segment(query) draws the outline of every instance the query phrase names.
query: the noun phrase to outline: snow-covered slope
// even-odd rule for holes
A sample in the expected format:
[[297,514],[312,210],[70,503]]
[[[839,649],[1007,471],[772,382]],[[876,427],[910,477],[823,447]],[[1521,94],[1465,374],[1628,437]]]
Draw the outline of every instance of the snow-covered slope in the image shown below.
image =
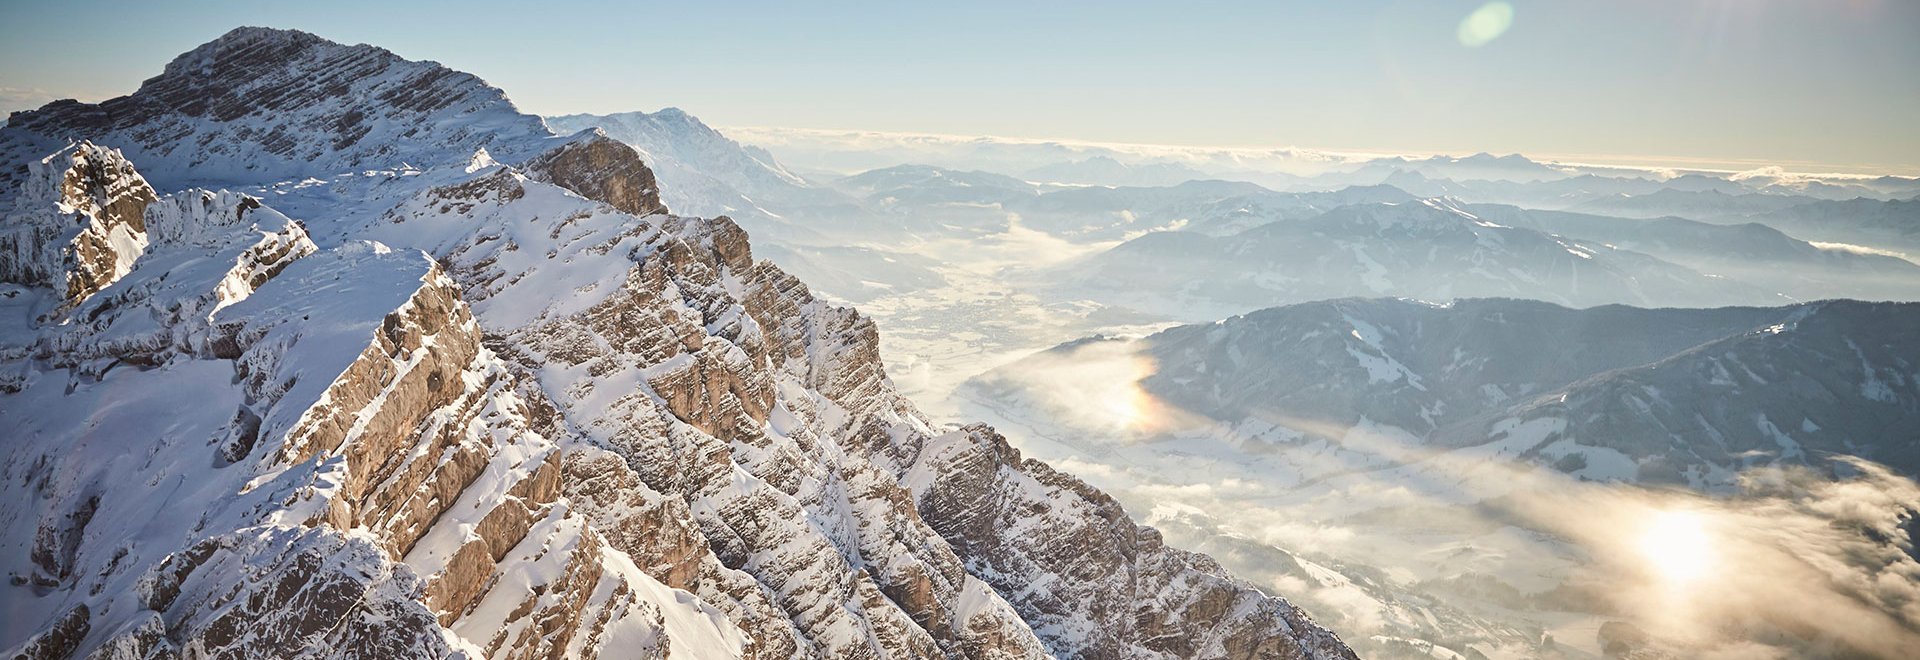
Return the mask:
[[547,134],[537,118],[519,113],[501,91],[470,75],[429,62],[408,61],[378,47],[343,45],[297,31],[242,27],[176,58],[133,94],[90,105],[66,100],[10,119],[0,149],[8,165],[0,170],[0,195],[10,195],[25,163],[80,137],[121,150],[159,187],[166,190],[329,176],[356,169],[464,159],[483,147],[502,157],[528,157]]
[[1527,210],[1512,206],[1468,205],[1465,210],[1491,222],[1534,229],[1590,243],[1604,244],[1649,255],[1706,273],[1744,282],[1800,300],[1847,298],[1866,300],[1920,300],[1920,264],[1895,256],[1842,246],[1813,244],[1756,221],[1742,224],[1713,224],[1671,217],[1646,220],[1616,218],[1565,212]]
[[[1230,421],[1253,417],[1310,418],[1342,427],[1370,420],[1433,438],[1445,447],[1485,443],[1509,417],[1519,425],[1543,417],[1542,408],[1558,410],[1568,422],[1564,436],[1579,435],[1592,446],[1613,446],[1638,462],[1640,470],[1616,478],[1674,482],[1681,472],[1723,474],[1757,461],[1806,460],[1811,452],[1836,452],[1867,457],[1920,475],[1907,443],[1880,435],[1914,413],[1920,394],[1910,376],[1920,348],[1906,339],[1920,333],[1920,305],[1836,300],[1780,308],[1650,309],[1611,306],[1580,310],[1522,300],[1464,300],[1444,307],[1401,300],[1340,300],[1263,310],[1211,326],[1185,326],[1146,339],[1159,370],[1142,384],[1148,392],[1183,409]],[[1643,403],[1673,415],[1660,430],[1624,427],[1645,416],[1663,417],[1637,408]],[[1794,381],[1820,382],[1829,395],[1810,400],[1789,393],[1803,389]],[[1635,395],[1622,387],[1655,378]],[[1761,418],[1781,418],[1776,435]],[[1602,426],[1577,434],[1592,419]],[[1795,451],[1779,446],[1790,435]]]
[[1639,195],[1622,194],[1595,199],[1573,206],[1567,210],[1611,216],[1637,218],[1681,217],[1692,220],[1724,224],[1761,223],[1803,240],[1851,244],[1909,253],[1920,252],[1920,199],[1910,197],[1887,199],[1855,197],[1844,200],[1819,199],[1795,194],[1727,193],[1712,189],[1704,192],[1664,189]]
[[[1478,445],[1551,415],[1562,422],[1517,454],[1552,463],[1568,452],[1539,450],[1564,437],[1631,458],[1626,471],[1606,478],[1728,486],[1725,476],[1756,462],[1804,461],[1821,452],[1863,456],[1920,475],[1910,444],[1883,432],[1911,420],[1920,398],[1912,371],[1920,362],[1912,337],[1920,330],[1920,305],[1836,300],[1773,308],[1649,309],[1615,306],[1576,310],[1540,302],[1508,299],[1463,300],[1444,305],[1392,299],[1340,299],[1268,309],[1210,324],[1175,327],[1138,341],[1132,348],[1156,367],[1140,384],[1146,394],[1176,409],[1231,425],[1259,421],[1282,430],[1290,420],[1313,420],[1314,426],[1264,434],[1254,442],[1299,442],[1316,437],[1334,440],[1356,425],[1388,425],[1444,448]],[[1012,365],[975,382],[980,396],[1030,400],[1040,393],[1019,391],[1020,367]],[[1818,398],[1795,395],[1811,386],[1826,393]],[[1056,351],[1082,350],[1076,343]]]
[[0,459],[7,501],[33,503],[0,512],[1,648],[30,657],[187,655],[357,657],[1131,657],[1352,657],[1344,645],[1288,603],[1235,580],[1207,558],[1165,547],[1096,489],[1011,452],[987,429],[935,430],[888,381],[870,319],[816,299],[804,284],[753,255],[745,233],[731,221],[670,215],[641,154],[594,131],[556,138],[478,79],[365,46],[345,47],[303,33],[244,28],[183,56],[134,95],[94,106],[66,103],[18,116],[0,134],[12,186],[6,236],[40,236],[51,218],[87,228],[46,248],[14,237],[0,307],[0,419],[12,430]]

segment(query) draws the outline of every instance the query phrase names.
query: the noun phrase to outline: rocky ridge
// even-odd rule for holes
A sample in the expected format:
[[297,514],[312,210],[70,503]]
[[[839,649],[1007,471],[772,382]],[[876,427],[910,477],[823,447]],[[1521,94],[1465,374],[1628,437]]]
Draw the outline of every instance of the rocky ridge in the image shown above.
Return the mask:
[[[1351,652],[1290,605],[1234,580],[1205,557],[1167,548],[1095,489],[1015,453],[987,429],[935,430],[887,381],[870,320],[813,298],[803,283],[753,256],[745,233],[730,221],[669,215],[639,154],[593,133],[556,139],[475,78],[364,46],[341,46],[303,33],[243,28],[180,58],[134,95],[92,106],[65,102],[13,118],[0,137],[13,191],[53,171],[17,165],[83,138],[124,151],[84,172],[147,170],[163,196],[134,185],[107,185],[80,217],[151,243],[113,253],[113,270],[8,268],[0,417],[22,433],[0,462],[9,497],[41,504],[0,514],[7,609],[28,614],[0,626],[0,645],[29,657],[319,656],[658,657],[1351,657]],[[36,205],[34,195],[10,193],[17,209]],[[32,225],[16,211],[6,229]]]

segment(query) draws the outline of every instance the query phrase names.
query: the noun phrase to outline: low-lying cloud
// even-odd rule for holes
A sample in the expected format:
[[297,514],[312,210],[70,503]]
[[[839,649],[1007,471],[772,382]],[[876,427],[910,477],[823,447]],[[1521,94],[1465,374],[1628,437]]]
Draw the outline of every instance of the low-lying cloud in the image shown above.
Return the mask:
[[[1433,628],[1427,616],[1461,617],[1467,629],[1490,621],[1491,644],[1524,655],[1550,655],[1535,645],[1544,632],[1560,632],[1558,643],[1603,650],[1594,628],[1610,620],[1610,636],[1647,634],[1653,647],[1685,657],[1902,656],[1920,645],[1920,562],[1915,562],[1914,517],[1920,510],[1920,484],[1877,464],[1846,456],[1815,466],[1787,465],[1746,470],[1734,492],[1715,494],[1586,481],[1534,464],[1428,447],[1396,430],[1305,420],[1276,420],[1309,434],[1342,438],[1339,458],[1308,458],[1296,463],[1331,475],[1295,483],[1248,466],[1262,464],[1239,451],[1235,428],[1182,410],[1139,390],[1154,366],[1127,341],[1094,341],[1025,361],[1017,382],[976,383],[985,388],[1012,388],[1030,408],[1022,418],[1056,420],[1068,429],[1052,428],[1061,467],[1113,492],[1139,516],[1166,531],[1170,542],[1213,553],[1229,568],[1301,603],[1347,636],[1436,634],[1431,641],[1465,645]],[[1522,611],[1540,627],[1502,628],[1516,620],[1470,600],[1480,598]],[[1462,600],[1457,590],[1489,576],[1500,585]],[[1408,594],[1427,594],[1434,607],[1409,608]],[[1586,617],[1591,626],[1562,626],[1571,617]]]

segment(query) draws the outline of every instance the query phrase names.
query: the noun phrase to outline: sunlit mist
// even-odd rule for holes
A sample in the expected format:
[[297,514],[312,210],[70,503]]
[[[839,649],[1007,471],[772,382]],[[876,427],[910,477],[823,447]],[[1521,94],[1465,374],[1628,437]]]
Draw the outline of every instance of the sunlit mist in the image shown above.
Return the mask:
[[1677,510],[1655,512],[1639,540],[1638,549],[1655,573],[1668,584],[1681,585],[1695,581],[1709,573],[1716,559],[1712,539],[1708,531],[1705,517],[1695,511]]
[[1145,391],[1140,383],[1155,373],[1157,367],[1153,359],[1136,351],[1129,341],[1094,341],[1073,348],[1026,358],[1028,365],[1042,365],[1017,373],[1015,382],[989,384],[985,386],[1013,388],[1026,392],[1044,392],[1045,396],[1035,401],[1048,416],[1082,430],[1108,434],[1127,439],[1139,439],[1189,425],[1187,418]]
[[[1449,449],[1422,444],[1415,435],[1363,419],[1358,423],[1261,413],[1229,426],[1153,393],[1160,365],[1133,341],[1091,341],[1031,358],[990,385],[1023,390],[1030,415],[1065,423],[1023,446],[1110,491],[1175,542],[1227,552],[1229,568],[1291,595],[1345,629],[1393,639],[1392,631],[1433,628],[1425,610],[1404,606],[1387,596],[1398,588],[1453,597],[1435,616],[1470,617],[1518,604],[1553,642],[1548,654],[1530,644],[1490,641],[1475,648],[1506,651],[1509,657],[1599,657],[1615,639],[1688,657],[1794,657],[1810,653],[1903,658],[1920,645],[1920,571],[1905,530],[1912,511],[1920,510],[1920,485],[1877,464],[1836,456],[1834,473],[1797,465],[1743,470],[1733,490],[1710,494],[1595,481],[1506,460],[1479,447]],[[1496,576],[1521,596],[1477,605],[1474,599],[1481,575]],[[1364,566],[1379,573],[1347,574],[1346,566]],[[1403,540],[1410,537],[1424,539],[1414,552]]]
[[1134,388],[1119,388],[1119,390],[1108,394],[1105,401],[1101,402],[1103,410],[1108,414],[1113,425],[1123,428],[1133,428],[1139,425],[1142,420],[1141,395],[1136,391],[1126,391]]

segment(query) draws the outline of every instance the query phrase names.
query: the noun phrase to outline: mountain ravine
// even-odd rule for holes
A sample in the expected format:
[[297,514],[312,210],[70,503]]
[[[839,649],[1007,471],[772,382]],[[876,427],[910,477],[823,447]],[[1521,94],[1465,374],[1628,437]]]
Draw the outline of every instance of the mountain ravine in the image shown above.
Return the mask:
[[673,216],[640,154],[593,131],[558,137],[478,78],[367,45],[347,46],[295,31],[243,27],[180,56],[133,94],[90,105],[66,100],[10,117],[0,141],[0,487],[9,505],[0,509],[0,649],[24,658],[483,657],[900,658],[1353,658],[1346,646],[1292,605],[1233,578],[1209,558],[1169,547],[1096,488],[1021,455],[988,427],[934,428],[888,381],[870,319],[813,298],[805,284],[753,256],[747,235],[728,219]]

